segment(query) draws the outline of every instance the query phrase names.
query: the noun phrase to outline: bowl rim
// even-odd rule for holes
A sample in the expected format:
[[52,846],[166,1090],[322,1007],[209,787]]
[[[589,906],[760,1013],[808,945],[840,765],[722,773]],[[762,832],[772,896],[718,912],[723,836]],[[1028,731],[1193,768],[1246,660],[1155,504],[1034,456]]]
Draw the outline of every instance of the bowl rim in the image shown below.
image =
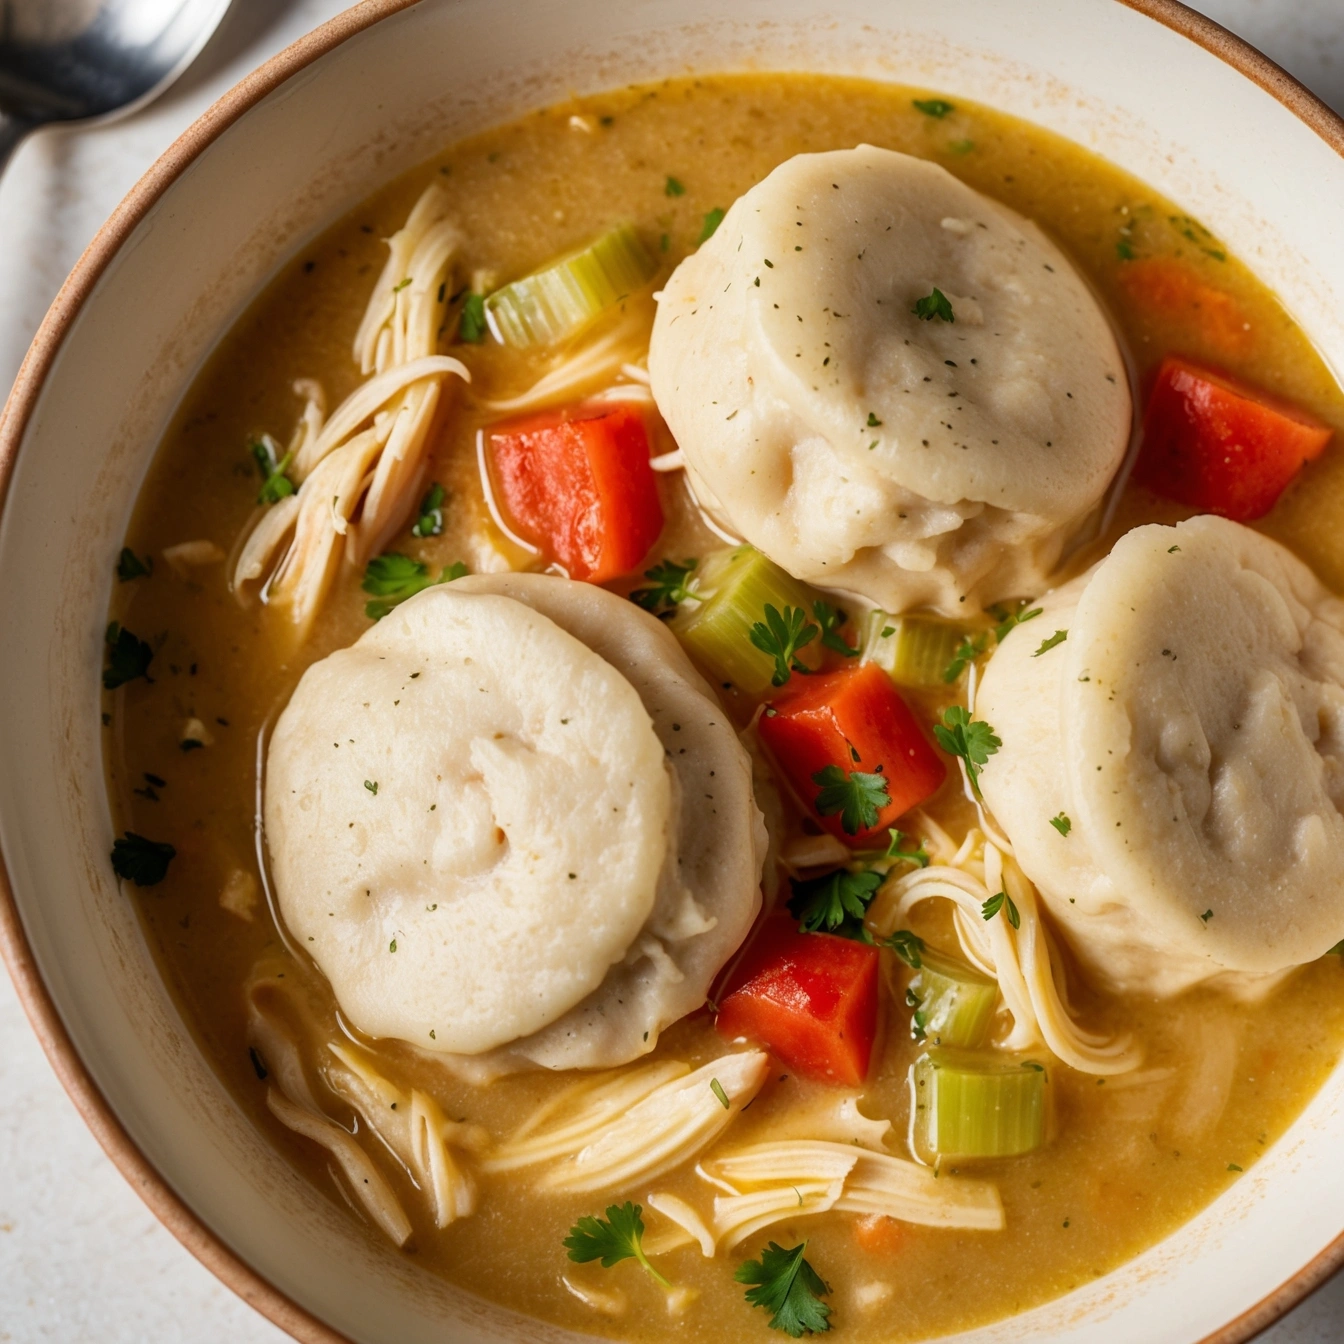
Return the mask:
[[[51,304],[27,352],[0,415],[0,513],[4,507],[21,442],[45,380],[74,321],[112,259],[160,197],[220,135],[271,92],[324,55],[383,20],[419,4],[421,0],[361,0],[280,51],[231,88],[180,134],[136,183],[91,240]],[[30,1024],[60,1083],[103,1151],[150,1210],[192,1255],[252,1308],[303,1344],[355,1344],[283,1293],[237,1255],[174,1191],[133,1141],[76,1050],[38,967],[18,911],[4,857],[0,852],[0,951]],[[1224,62],[1269,94],[1344,158],[1344,119],[1263,53],[1213,20],[1174,0],[1113,0],[1170,29]],[[1253,1306],[1204,1337],[1197,1344],[1244,1344],[1300,1303],[1344,1265],[1343,1231],[1308,1263]]]

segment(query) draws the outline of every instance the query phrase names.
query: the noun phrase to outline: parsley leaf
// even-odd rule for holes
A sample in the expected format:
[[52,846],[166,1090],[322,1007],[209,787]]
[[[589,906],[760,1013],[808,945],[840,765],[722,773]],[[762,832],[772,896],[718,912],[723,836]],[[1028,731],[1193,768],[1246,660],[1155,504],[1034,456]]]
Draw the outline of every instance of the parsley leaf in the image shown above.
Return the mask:
[[740,1266],[734,1276],[737,1282],[754,1286],[745,1293],[748,1303],[771,1311],[770,1328],[780,1330],[796,1339],[807,1333],[819,1333],[830,1329],[828,1318],[833,1310],[819,1299],[831,1290],[804,1257],[807,1241],[787,1250],[772,1241],[763,1251],[759,1262],[749,1261]]
[[580,1217],[563,1243],[571,1261],[585,1263],[600,1259],[603,1268],[609,1268],[626,1259],[634,1259],[666,1288],[672,1286],[649,1262],[642,1248],[643,1233],[642,1206],[627,1201],[622,1205],[613,1205],[606,1208],[606,1219],[593,1216]]
[[669,197],[678,197],[685,194],[686,188],[680,180],[670,175],[666,177],[665,186],[665,195]]
[[1061,836],[1066,837],[1069,835],[1072,825],[1071,820],[1062,810],[1057,816],[1050,819],[1049,824],[1056,829]]
[[689,558],[680,563],[669,559],[644,572],[643,577],[651,582],[651,587],[635,589],[629,596],[634,602],[646,610],[656,613],[665,608],[675,607],[689,599],[693,594],[688,582],[699,562],[694,558]]
[[398,553],[387,553],[371,559],[367,566],[362,588],[377,599],[366,604],[365,611],[369,619],[378,620],[385,616],[399,603],[431,586],[452,581],[467,575],[467,568],[461,561],[443,568],[438,578],[431,578],[428,565]]
[[120,582],[126,582],[140,577],[149,576],[152,572],[153,556],[147,554],[144,560],[140,560],[130,548],[122,548],[115,571]]
[[105,634],[105,641],[109,650],[108,666],[104,669],[102,678],[105,689],[112,690],[128,682],[141,677],[152,682],[148,669],[153,658],[153,651],[150,645],[114,621],[109,625]]
[[883,875],[875,871],[853,872],[841,869],[818,878],[793,883],[788,909],[799,922],[800,931],[838,933],[845,937],[859,938],[867,908],[884,880]]
[[1016,930],[1020,927],[1020,915],[1012,899],[1008,897],[1005,891],[1000,891],[982,904],[982,917],[986,922],[999,914],[1000,910],[1006,910],[1006,916],[1012,928]]
[[909,930],[897,930],[884,940],[883,944],[891,949],[910,967],[917,970],[922,966],[922,955],[925,945],[922,939]]
[[264,434],[250,444],[250,451],[257,464],[263,482],[257,497],[258,504],[273,504],[294,493],[296,487],[286,474],[293,457],[292,452],[280,457],[277,443],[268,435]]
[[919,112],[936,119],[942,119],[955,110],[955,106],[946,100],[940,99],[919,100],[915,99],[912,104]]
[[474,344],[482,342],[489,329],[485,313],[485,295],[470,290],[465,297],[459,316],[458,337],[461,342]]
[[704,214],[701,233],[696,243],[703,243],[713,236],[726,214],[724,209],[716,207]]
[[842,827],[847,834],[853,835],[876,826],[881,809],[890,803],[888,781],[882,774],[857,771],[847,772],[835,765],[829,765],[812,775],[812,781],[820,790],[815,800],[816,809],[821,816],[840,814]]
[[916,840],[916,848],[908,851],[902,847],[902,843],[906,838],[905,834],[896,828],[889,828],[890,842],[883,855],[885,859],[905,862],[921,868],[927,867],[931,861],[923,840],[916,837],[909,837]]
[[797,661],[797,653],[816,638],[819,633],[818,627],[808,621],[804,609],[786,605],[782,613],[771,603],[764,606],[765,624],[758,622],[751,627],[750,638],[752,644],[775,659],[775,669],[771,683],[777,687],[785,685],[792,671],[807,672],[807,668]]
[[984,652],[987,641],[987,633],[973,638],[968,634],[957,648],[952,659],[942,674],[942,680],[949,685],[956,682],[960,677],[966,666]]
[[838,632],[847,620],[846,613],[824,601],[820,600],[813,602],[813,611],[821,631],[821,641],[824,646],[847,657],[859,656],[860,650],[849,645]]
[[170,862],[177,852],[171,844],[153,841],[133,832],[125,831],[123,838],[115,839],[111,853],[111,863],[117,877],[143,887],[155,885],[164,879]]
[[993,616],[998,623],[995,628],[996,641],[1001,643],[1012,629],[1021,624],[1042,614],[1042,608],[1029,609],[1030,600],[1022,600],[1012,612],[1000,604],[987,609],[989,614]]
[[1033,654],[1033,658],[1038,657],[1060,644],[1066,641],[1068,632],[1064,630],[1056,630],[1053,635],[1044,640]]
[[916,300],[912,310],[915,315],[922,320],[929,321],[936,319],[949,323],[956,322],[950,302],[940,289],[934,287],[930,295]]
[[952,706],[944,711],[942,723],[934,726],[934,734],[939,745],[950,754],[959,757],[965,764],[976,800],[981,798],[978,780],[981,767],[987,763],[989,757],[997,752],[1002,743],[987,722],[972,719],[969,711],[963,706]]
[[411,529],[412,535],[423,538],[440,535],[444,527],[442,507],[446,493],[441,484],[434,482],[421,501],[417,520]]

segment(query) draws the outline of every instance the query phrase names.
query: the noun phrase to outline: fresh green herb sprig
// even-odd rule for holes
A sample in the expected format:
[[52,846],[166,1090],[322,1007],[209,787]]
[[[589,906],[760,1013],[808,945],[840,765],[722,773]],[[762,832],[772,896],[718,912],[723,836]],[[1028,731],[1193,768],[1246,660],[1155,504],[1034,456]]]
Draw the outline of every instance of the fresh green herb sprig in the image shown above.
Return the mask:
[[141,577],[146,577],[152,574],[153,561],[152,556],[147,554],[143,561],[129,548],[123,548],[119,556],[116,568],[117,577],[120,582],[126,582]]
[[980,771],[990,757],[998,751],[1002,743],[987,722],[973,719],[964,706],[951,706],[944,711],[942,723],[934,726],[935,738],[944,751],[963,760],[976,800],[982,799],[978,781]]
[[984,652],[988,639],[987,632],[974,637],[967,635],[956,649],[953,657],[942,674],[942,680],[947,684],[955,683],[959,679],[967,665],[972,662]]
[[368,563],[362,588],[376,599],[367,603],[365,609],[366,615],[373,620],[381,619],[402,602],[429,587],[453,581],[468,574],[467,567],[461,561],[444,567],[437,578],[431,577],[429,566],[399,553],[390,552],[374,558]]
[[671,1288],[669,1281],[652,1266],[644,1252],[642,1245],[644,1230],[641,1205],[627,1201],[621,1205],[611,1205],[606,1210],[606,1217],[586,1216],[580,1217],[563,1243],[572,1262],[583,1263],[599,1260],[604,1268],[610,1268],[627,1259],[635,1259],[662,1287]]
[[417,520],[411,529],[412,535],[423,538],[441,535],[444,529],[443,506],[446,494],[443,486],[435,481],[420,502]]
[[917,970],[921,968],[925,945],[923,940],[911,931],[902,929],[895,931],[881,942],[883,946],[889,947],[903,961],[912,969]]
[[916,867],[924,868],[929,866],[930,858],[924,840],[918,837],[908,837],[915,840],[916,844],[913,850],[904,848],[904,841],[908,838],[903,832],[895,828],[889,828],[890,841],[882,858],[892,861],[908,863]]
[[810,670],[797,660],[798,653],[820,635],[819,627],[808,620],[806,611],[786,604],[782,612],[771,603],[764,606],[765,621],[755,623],[749,633],[751,644],[775,659],[772,685],[779,687],[787,683],[792,672],[806,673]]
[[153,681],[148,671],[154,655],[151,646],[114,621],[109,624],[105,633],[105,642],[108,648],[108,664],[101,675],[104,689],[113,690],[126,683],[142,677],[149,682]]
[[822,600],[813,601],[813,612],[821,632],[822,645],[846,657],[857,657],[861,651],[849,645],[839,632],[848,618],[845,612]]
[[689,558],[680,563],[669,559],[663,561],[644,573],[643,577],[650,581],[650,586],[633,590],[629,596],[636,604],[653,613],[675,608],[694,596],[690,580],[699,563],[696,558]]
[[143,887],[155,885],[165,879],[169,864],[176,854],[174,846],[165,842],[157,842],[130,831],[125,831],[123,837],[115,840],[111,852],[111,864],[117,877]]
[[277,443],[268,435],[264,434],[250,443],[250,450],[262,478],[262,483],[257,498],[258,504],[274,504],[294,493],[296,487],[286,474],[292,462],[293,453],[287,453],[281,458]]
[[917,317],[925,321],[941,320],[950,324],[956,321],[950,301],[940,289],[934,287],[929,295],[916,300],[912,310]]
[[1054,634],[1043,640],[1031,657],[1036,658],[1040,656],[1061,644],[1067,640],[1067,630],[1056,630]]
[[796,1339],[805,1334],[826,1332],[830,1329],[829,1317],[833,1310],[820,1299],[830,1293],[830,1289],[805,1258],[806,1241],[793,1248],[783,1248],[772,1240],[762,1252],[760,1261],[749,1261],[738,1267],[734,1277],[737,1282],[753,1286],[745,1293],[748,1303],[772,1312],[769,1328],[779,1330]]
[[1001,643],[1015,627],[1039,616],[1044,611],[1041,607],[1031,608],[1029,600],[1023,600],[1011,609],[999,603],[989,608],[988,612],[997,622],[994,630],[996,642]]
[[876,826],[881,809],[890,804],[889,783],[883,774],[860,771],[846,771],[835,765],[829,765],[812,775],[812,782],[820,788],[813,804],[822,817],[840,814],[842,828],[848,834],[853,835]]
[[1014,930],[1020,928],[1020,914],[1015,904],[1005,891],[1000,891],[984,902],[982,906],[982,918],[987,922],[999,914],[1001,910],[1005,912],[1007,920]]
[[867,942],[863,922],[868,906],[874,898],[884,879],[882,874],[872,870],[856,872],[840,869],[821,877],[793,883],[788,909],[799,922],[800,931],[832,933]]

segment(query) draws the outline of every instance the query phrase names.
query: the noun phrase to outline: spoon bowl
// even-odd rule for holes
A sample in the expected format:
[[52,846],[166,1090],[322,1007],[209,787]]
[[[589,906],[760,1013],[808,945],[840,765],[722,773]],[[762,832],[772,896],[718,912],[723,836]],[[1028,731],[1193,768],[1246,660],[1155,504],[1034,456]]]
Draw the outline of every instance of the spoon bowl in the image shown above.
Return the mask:
[[46,124],[105,120],[131,112],[157,96],[184,71],[212,35],[229,6],[230,0],[0,0],[0,172],[15,147],[31,131]]

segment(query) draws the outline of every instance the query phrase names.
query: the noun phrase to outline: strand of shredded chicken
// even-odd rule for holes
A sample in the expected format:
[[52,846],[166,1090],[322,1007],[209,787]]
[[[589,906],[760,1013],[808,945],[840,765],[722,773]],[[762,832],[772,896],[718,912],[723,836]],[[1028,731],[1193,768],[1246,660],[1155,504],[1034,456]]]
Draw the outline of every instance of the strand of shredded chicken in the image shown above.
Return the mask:
[[360,567],[386,546],[408,518],[426,478],[431,428],[444,399],[448,375],[470,382],[469,371],[459,360],[435,353],[450,301],[453,262],[461,236],[447,216],[448,195],[436,184],[422,194],[403,228],[388,240],[389,254],[356,335],[353,354],[366,380],[327,418],[322,387],[311,380],[296,381],[295,392],[306,399],[297,428],[281,458],[297,491],[253,516],[232,565],[232,587],[239,594],[258,582],[263,601],[287,614],[299,639],[307,633],[342,562]]

